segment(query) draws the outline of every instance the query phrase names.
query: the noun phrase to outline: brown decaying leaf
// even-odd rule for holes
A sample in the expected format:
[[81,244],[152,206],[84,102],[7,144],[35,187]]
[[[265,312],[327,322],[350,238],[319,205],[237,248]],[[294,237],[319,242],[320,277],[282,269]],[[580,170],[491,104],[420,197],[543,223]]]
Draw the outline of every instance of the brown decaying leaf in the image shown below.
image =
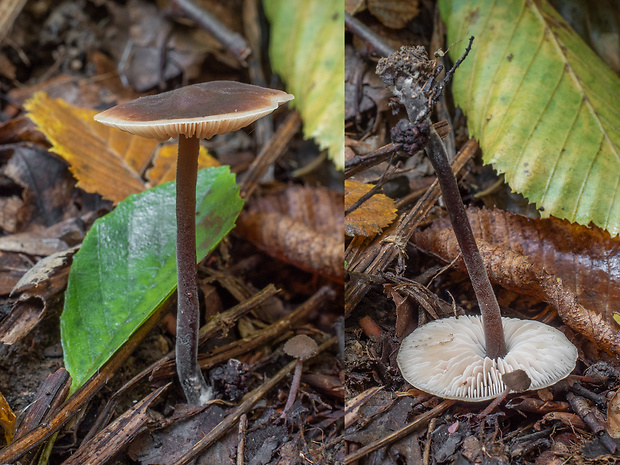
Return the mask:
[[291,185],[279,193],[266,195],[255,199],[248,208],[249,212],[278,213],[288,217],[295,221],[303,224],[319,233],[329,235],[337,239],[344,237],[343,203],[343,197],[341,193],[322,187],[308,187],[297,185]]
[[395,29],[403,28],[406,24],[418,14],[419,8],[417,0],[367,0],[368,10],[386,26]]
[[76,246],[45,258],[41,260],[25,274],[15,286],[11,295],[17,298],[8,316],[1,321],[0,328],[0,342],[7,344],[14,344],[28,334],[37,323],[43,319],[48,308],[54,308],[55,304],[62,300],[62,295],[67,283],[72,257],[79,247]]
[[277,213],[242,213],[238,218],[236,231],[270,255],[281,260],[294,265],[301,269],[318,274],[338,282],[344,282],[344,244],[342,238],[338,239],[328,235],[318,233],[304,224],[288,217]]
[[247,212],[242,213],[238,219],[236,231],[270,255],[307,271],[319,274],[339,282],[344,281],[344,241],[343,194],[321,187],[312,188],[292,185],[280,192],[254,199]]
[[[533,296],[554,305],[562,319],[572,328],[597,344],[604,350],[611,353],[620,354],[620,335],[613,320],[613,311],[618,309],[618,289],[620,257],[618,251],[620,240],[611,238],[608,234],[597,228],[588,228],[552,218],[535,220],[500,211],[469,209],[468,214],[476,238],[492,281],[514,292]],[[413,237],[414,242],[421,248],[439,255],[447,261],[452,261],[460,252],[448,220],[440,219],[425,231],[416,233]],[[455,264],[465,271],[464,262],[460,258]]]
[[[370,237],[375,235],[393,222],[397,215],[396,211],[395,202],[390,198],[382,194],[375,194],[358,208],[346,216],[345,221],[345,231],[348,236],[361,236]],[[348,209],[364,195],[370,191],[374,186],[356,181],[345,180],[345,209]]]

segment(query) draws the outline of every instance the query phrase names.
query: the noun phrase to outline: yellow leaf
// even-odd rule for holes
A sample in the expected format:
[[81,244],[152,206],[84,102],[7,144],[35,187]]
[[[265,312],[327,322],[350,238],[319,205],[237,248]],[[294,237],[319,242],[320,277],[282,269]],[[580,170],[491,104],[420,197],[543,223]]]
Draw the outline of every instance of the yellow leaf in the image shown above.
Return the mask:
[[[178,150],[178,144],[167,144],[160,147],[156,154],[153,162],[154,166],[148,171],[147,176],[150,181],[155,185],[176,179],[176,161]],[[221,166],[217,160],[208,154],[207,150],[201,146],[198,161],[198,169]]]
[[[345,233],[349,236],[373,236],[389,225],[397,217],[395,203],[392,199],[382,194],[375,194],[358,208],[345,217]],[[355,181],[345,180],[345,210],[347,210],[365,194],[375,186]]]
[[16,417],[8,403],[0,392],[0,425],[4,430],[5,439],[7,444],[9,444],[13,438],[15,426]]
[[117,203],[131,194],[143,191],[146,187],[141,178],[141,174],[149,163],[158,141],[131,135],[102,125],[92,119],[97,111],[73,106],[61,99],[53,99],[43,92],[38,92],[25,105],[29,117],[53,144],[51,150],[69,163],[71,171],[78,181],[77,185],[85,191],[98,193],[103,197]]

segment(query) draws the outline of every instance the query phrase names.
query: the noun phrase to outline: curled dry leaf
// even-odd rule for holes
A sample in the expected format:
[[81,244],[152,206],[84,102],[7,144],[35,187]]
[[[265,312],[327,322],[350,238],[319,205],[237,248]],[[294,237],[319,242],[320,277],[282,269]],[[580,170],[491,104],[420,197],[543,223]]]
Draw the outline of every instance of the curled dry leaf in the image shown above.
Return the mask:
[[[176,178],[176,163],[178,151],[178,143],[169,144],[163,145],[156,150],[153,167],[148,170],[147,177],[154,186],[168,181],[174,181]],[[220,166],[219,162],[208,153],[205,147],[201,146],[198,159],[198,169]]]
[[[607,352],[620,354],[620,337],[613,321],[613,312],[617,311],[620,294],[618,287],[620,258],[619,252],[620,240],[612,239],[609,234],[597,228],[589,228],[553,218],[535,220],[496,210],[468,209],[468,216],[492,281],[511,291],[536,297],[554,305],[562,319],[573,329],[596,343]],[[459,253],[458,245],[447,219],[440,219],[425,231],[414,234],[413,240],[421,248],[436,254],[448,261],[455,259]],[[459,259],[456,263],[461,269],[465,269],[463,261]]]
[[342,215],[343,207],[343,197],[341,193],[322,187],[307,187],[296,185],[291,185],[282,192],[263,196],[255,199],[249,207],[250,212],[277,213],[290,217],[294,221],[302,223],[320,233],[332,236],[336,238],[344,238],[344,223]]
[[343,210],[343,194],[320,187],[314,188],[291,186],[282,192],[255,199],[248,211],[241,214],[238,219],[236,231],[270,255],[307,271],[319,274],[339,282],[344,281]]
[[[368,237],[373,236],[392,223],[397,216],[395,202],[390,198],[382,194],[375,194],[358,208],[346,216],[345,221],[345,231],[348,236],[364,236]],[[374,186],[369,184],[365,184],[357,181],[345,180],[345,209],[349,209],[353,205],[364,195],[368,193]]]

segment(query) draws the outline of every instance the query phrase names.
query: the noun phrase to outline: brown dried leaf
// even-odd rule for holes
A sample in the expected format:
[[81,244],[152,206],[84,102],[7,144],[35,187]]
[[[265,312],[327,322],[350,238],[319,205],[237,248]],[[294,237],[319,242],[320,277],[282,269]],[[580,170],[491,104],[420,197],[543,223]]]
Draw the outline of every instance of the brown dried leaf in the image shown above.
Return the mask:
[[367,0],[368,10],[387,27],[394,29],[401,29],[412,19],[419,13],[419,6],[417,0]]
[[98,111],[74,107],[61,99],[51,99],[46,93],[38,93],[24,105],[30,117],[53,144],[52,150],[66,160],[71,166],[71,170],[78,181],[78,186],[88,192],[96,192],[115,202],[119,202],[131,194],[144,190],[145,186],[138,174],[143,171],[150,159],[157,142],[125,133],[97,123],[92,118]]
[[249,208],[250,212],[277,213],[289,217],[294,221],[299,222],[320,233],[328,235],[341,240],[344,236],[343,197],[341,193],[322,187],[308,187],[297,185],[290,185],[283,192],[257,197]]
[[[375,235],[394,221],[397,215],[396,211],[395,202],[390,198],[382,194],[375,194],[358,208],[346,216],[345,221],[345,231],[348,236],[364,236],[369,237]],[[348,209],[364,195],[372,189],[372,185],[362,183],[357,181],[345,180],[345,209]]]
[[339,282],[344,280],[344,237],[343,200],[342,194],[322,187],[306,187],[291,185],[282,191],[255,199],[248,208],[248,212],[242,213],[237,222],[236,231],[270,255],[307,271],[319,274]]
[[344,246],[342,237],[336,238],[330,235],[322,234],[308,227],[304,223],[296,221],[287,216],[276,213],[249,212],[241,214],[237,221],[236,231],[250,241],[270,255],[304,270],[322,275],[338,282],[344,282]]
[[[597,228],[589,228],[553,218],[535,220],[500,211],[469,209],[467,214],[492,281],[512,291],[536,297],[554,305],[565,323],[610,353],[620,354],[620,336],[613,320],[613,312],[618,311],[620,292],[618,288],[620,261],[619,249],[620,240],[611,238],[609,234]],[[416,233],[413,239],[420,248],[436,253],[449,262],[459,255],[458,245],[447,219],[439,219],[425,231]],[[464,271],[464,262],[460,258],[456,263]]]

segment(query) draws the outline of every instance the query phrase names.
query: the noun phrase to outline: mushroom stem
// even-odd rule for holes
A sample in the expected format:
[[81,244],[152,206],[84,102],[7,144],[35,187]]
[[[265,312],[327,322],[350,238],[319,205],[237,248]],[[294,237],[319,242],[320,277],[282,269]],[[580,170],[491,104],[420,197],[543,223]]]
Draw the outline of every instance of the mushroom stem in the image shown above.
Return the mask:
[[212,389],[207,385],[197,361],[199,321],[199,311],[197,279],[195,225],[197,166],[199,150],[199,138],[179,135],[176,183],[177,251],[178,299],[176,354],[177,371],[182,388],[189,404],[201,405],[212,399]]
[[472,231],[460,194],[456,180],[452,172],[443,143],[434,128],[430,124],[430,137],[426,148],[426,152],[434,168],[436,174],[455,235],[459,244],[468,273],[481,310],[485,337],[486,354],[489,358],[494,359],[505,356],[507,352],[504,336],[500,310]]
[[297,391],[299,387],[302,371],[302,361],[298,359],[296,364],[293,378],[287,401],[283,410],[280,417],[285,417],[290,409],[294,403],[296,396]]

